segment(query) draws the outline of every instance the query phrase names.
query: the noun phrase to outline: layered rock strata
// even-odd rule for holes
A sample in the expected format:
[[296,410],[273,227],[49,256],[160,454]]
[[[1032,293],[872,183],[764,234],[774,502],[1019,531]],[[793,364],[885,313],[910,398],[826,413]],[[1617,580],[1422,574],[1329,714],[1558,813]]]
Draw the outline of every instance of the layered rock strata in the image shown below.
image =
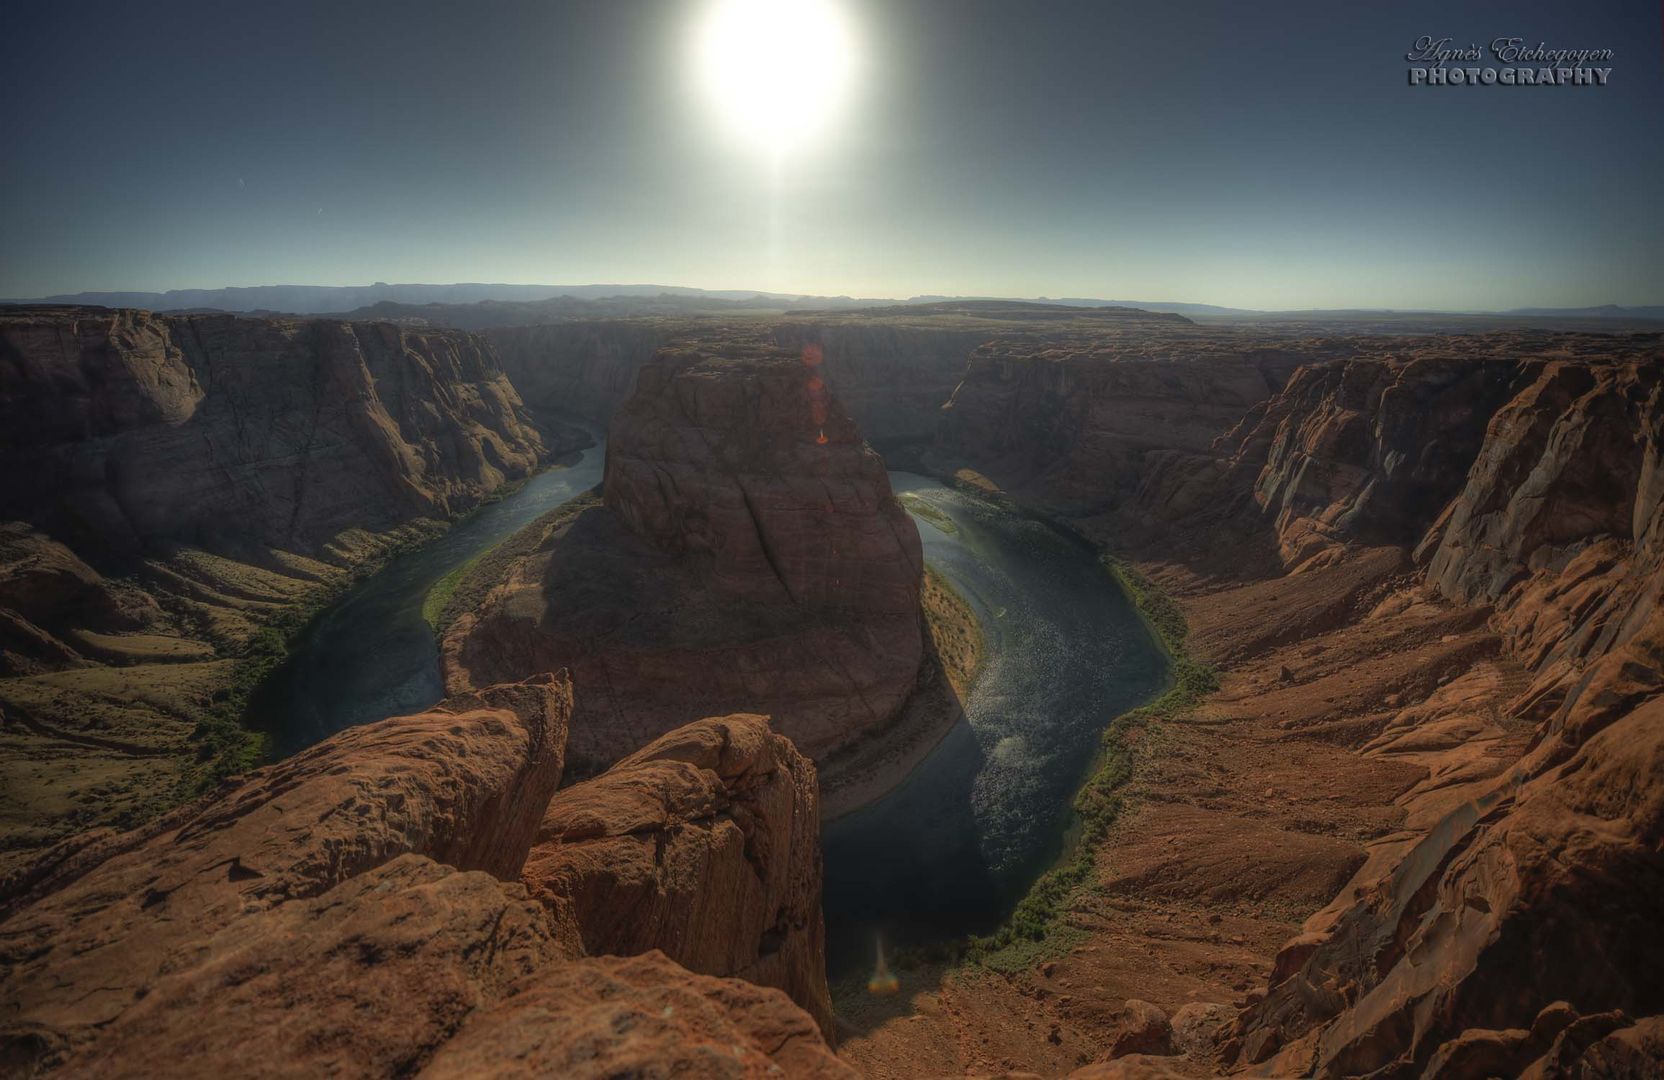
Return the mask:
[[[975,1072],[1008,1061],[1046,1072],[1101,1057],[1080,1075],[1550,1076],[1650,1075],[1664,1067],[1657,971],[1664,961],[1656,914],[1664,820],[1658,810],[1664,763],[1657,461],[1661,429],[1657,339],[1512,333],[1473,337],[1352,341],[1349,354],[1317,359],[1202,446],[1144,453],[1140,475],[1123,478],[1115,445],[1091,459],[1072,435],[1015,476],[1007,493],[1048,507],[1087,510],[1074,526],[1123,551],[1173,595],[1189,624],[1189,648],[1219,666],[1220,688],[1180,723],[1148,719],[1126,735],[1135,766],[1117,829],[1099,853],[1094,884],[1066,904],[1072,949],[1032,971],[919,992],[916,1024],[877,1023],[846,1042],[844,1053],[878,1076],[934,1046],[962,1046],[958,1066]],[[1117,1056],[1115,1021],[1130,999],[1237,1015],[1171,1056]],[[1093,459],[1104,468],[1099,501],[1069,501],[1068,477],[1089,476]],[[962,459],[977,468],[1004,460],[998,435]],[[1056,376],[1044,357],[1010,382],[1038,387]]]
[[593,780],[562,790],[549,805],[521,876],[534,898],[548,899],[570,919],[587,950],[635,954],[657,949],[692,971],[780,987],[812,1014],[823,1030],[833,1030],[822,948],[818,795],[813,769],[783,737],[771,731],[767,717],[743,714],[699,721],[658,739]]
[[242,753],[232,732],[206,736],[200,722],[235,691],[237,663],[267,626],[406,541],[432,535],[448,519],[530,473],[547,455],[582,444],[577,432],[535,427],[485,342],[466,333],[325,320],[185,316],[75,308],[16,308],[0,316],[0,591],[0,869],[70,831],[98,823],[131,825],[170,805],[202,769],[217,770]]
[[999,484],[1074,516],[1120,507],[1137,492],[1142,475],[1165,456],[1206,454],[1217,437],[1281,389],[1286,379],[1301,363],[1336,349],[1329,343],[1245,345],[1225,336],[1194,338],[1149,334],[1040,343],[1018,340],[992,341],[971,354],[962,380],[945,407],[931,458],[937,468],[972,466]]
[[529,556],[514,563],[478,612],[461,618],[445,636],[446,681],[456,689],[564,667],[572,671],[578,702],[571,743],[573,767],[588,775],[695,717],[739,709],[769,712],[798,748],[814,759],[882,727],[892,719],[913,688],[923,654],[919,602],[923,558],[916,528],[891,493],[883,462],[865,443],[813,367],[797,354],[731,349],[724,355],[667,351],[642,370],[634,396],[615,418],[608,441],[604,505],[560,520]]
[[[554,320],[531,312],[492,323],[479,332],[496,347],[504,369],[532,408],[578,413],[603,426],[632,393],[636,371],[663,347],[717,347],[743,338],[797,352],[808,346],[819,347],[825,359],[823,374],[867,437],[875,442],[926,441],[935,434],[939,412],[964,375],[966,358],[977,347],[992,340],[1054,340],[1071,336],[1144,340],[1205,336],[1184,317],[1123,308],[1095,309],[1038,304],[972,301],[790,316],[676,317]],[[464,329],[480,325],[479,310],[447,307],[423,315]]]
[[[676,736],[597,794],[569,788],[565,812],[548,805],[560,780],[571,689],[565,679],[547,675],[452,698],[429,712],[352,729],[130,834],[87,834],[66,843],[0,895],[0,1056],[10,1074],[142,1076],[178,1069],[257,1076],[463,1074],[613,1075],[646,1065],[691,1076],[751,1075],[783,1068],[808,1076],[849,1076],[827,1049],[813,1020],[778,990],[692,973],[623,928],[596,923],[591,902],[618,882],[622,867],[593,859],[599,841],[574,824],[583,804],[611,813],[645,768],[675,762],[706,801],[705,838],[668,829],[656,855],[668,881],[687,866],[711,866],[745,903],[725,908],[718,894],[670,890],[659,905],[666,922],[688,923],[687,905],[698,904],[702,930],[718,940],[764,946],[753,934],[762,904],[818,910],[819,869],[811,843],[816,825],[812,769],[758,718],[728,718]],[[768,954],[727,958],[758,981],[792,975],[805,1003],[823,1012],[827,992],[818,968],[794,972]],[[796,956],[818,956],[818,922],[797,928]],[[746,837],[733,851],[727,830]],[[515,880],[524,870],[537,895]]]
[[461,331],[410,331],[389,325],[208,316],[157,316],[146,311],[22,310],[0,316],[0,459],[11,478],[0,501],[0,517],[29,521],[87,557],[99,552],[139,553],[161,539],[222,551],[265,546],[316,555],[343,530],[385,530],[419,516],[445,518],[478,502],[506,480],[526,476],[548,449],[486,343]]
[[[1529,682],[1491,706],[1536,727],[1528,751],[1490,786],[1456,803],[1386,867],[1372,867],[1353,884],[1352,895],[1283,951],[1271,995],[1241,1020],[1238,1057],[1302,1064],[1326,1075],[1428,1068],[1436,1056],[1451,1076],[1481,1030],[1535,1030],[1543,1010],[1559,1001],[1568,1019],[1599,1014],[1612,1018],[1583,1037],[1584,1045],[1664,1007],[1655,972],[1664,958],[1651,897],[1664,881],[1658,854],[1664,836],[1663,654],[1664,614],[1660,608],[1660,493],[1653,481],[1664,427],[1656,359],[1592,362],[1553,359],[1520,365],[1517,392],[1493,414],[1467,480],[1416,548],[1428,590],[1454,603],[1487,606],[1504,654],[1519,663]],[[1521,1070],[1554,1039],[1517,1040],[1512,1059]]]

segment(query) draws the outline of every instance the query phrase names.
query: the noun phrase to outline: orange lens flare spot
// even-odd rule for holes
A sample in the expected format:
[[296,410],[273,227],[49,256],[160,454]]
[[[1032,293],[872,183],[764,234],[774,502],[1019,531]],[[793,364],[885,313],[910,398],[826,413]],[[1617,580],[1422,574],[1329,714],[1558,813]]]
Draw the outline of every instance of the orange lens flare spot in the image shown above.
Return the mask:
[[807,384],[808,388],[811,393],[820,393],[824,388],[824,382],[819,376],[811,376]]
[[818,435],[816,442],[820,445],[824,445],[828,443],[828,437],[825,435],[824,430],[821,430]]
[[890,971],[885,960],[881,939],[876,944],[876,967],[867,985],[868,993],[877,996],[889,996],[897,993],[900,989],[899,981]]
[[804,346],[802,354],[802,363],[807,367],[814,368],[820,366],[824,359],[822,346],[812,343]]

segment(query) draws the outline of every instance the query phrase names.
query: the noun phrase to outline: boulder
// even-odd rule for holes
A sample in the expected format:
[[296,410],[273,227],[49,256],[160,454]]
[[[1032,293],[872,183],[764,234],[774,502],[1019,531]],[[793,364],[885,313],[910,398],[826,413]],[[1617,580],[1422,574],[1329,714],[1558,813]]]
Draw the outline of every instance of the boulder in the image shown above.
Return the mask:
[[737,715],[700,721],[658,739],[593,780],[562,791],[550,802],[522,876],[534,896],[544,899],[572,921],[586,952],[631,955],[657,950],[693,972],[739,978],[784,990],[830,1034],[833,1021],[824,968],[818,799],[813,767],[760,716]]

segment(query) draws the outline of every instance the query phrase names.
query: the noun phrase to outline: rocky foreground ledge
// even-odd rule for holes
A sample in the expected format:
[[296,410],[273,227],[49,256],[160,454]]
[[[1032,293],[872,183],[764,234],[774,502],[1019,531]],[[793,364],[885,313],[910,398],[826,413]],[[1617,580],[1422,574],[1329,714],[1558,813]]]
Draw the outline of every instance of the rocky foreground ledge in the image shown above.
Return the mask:
[[641,369],[635,393],[614,418],[608,440],[603,504],[563,518],[493,583],[481,606],[452,625],[443,642],[447,685],[456,690],[566,667],[572,672],[576,701],[571,738],[572,766],[586,776],[694,717],[739,709],[769,712],[799,749],[815,761],[891,723],[915,688],[924,654],[920,601],[923,560],[917,528],[892,494],[885,468],[818,374],[818,355],[738,344],[719,353],[668,350]]
[[457,696],[426,712],[351,729],[287,761],[227,783],[220,791],[132,833],[94,832],[70,840],[0,888],[0,1071],[9,1076],[156,1076],[188,1068],[197,1075],[619,1075],[623,1074],[853,1076],[829,1051],[818,1027],[830,1019],[822,960],[817,798],[812,767],[758,715],[704,720],[667,735],[598,779],[555,793],[561,779],[572,692],[564,676],[546,676]]

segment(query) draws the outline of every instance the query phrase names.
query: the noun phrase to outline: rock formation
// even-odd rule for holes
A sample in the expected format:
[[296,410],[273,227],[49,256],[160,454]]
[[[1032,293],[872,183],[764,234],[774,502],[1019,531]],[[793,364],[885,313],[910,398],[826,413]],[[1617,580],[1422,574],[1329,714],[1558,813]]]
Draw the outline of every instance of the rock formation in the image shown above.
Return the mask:
[[0,502],[0,518],[27,520],[85,556],[107,551],[137,553],[161,539],[224,551],[265,546],[315,555],[343,530],[385,530],[419,516],[443,518],[470,507],[506,480],[525,476],[548,449],[482,341],[459,331],[408,331],[390,325],[207,316],[159,316],[140,311],[23,309],[0,316],[0,458],[11,479]]
[[824,1031],[832,1028],[822,949],[818,796],[813,770],[784,737],[771,733],[767,717],[738,715],[700,721],[660,738],[595,779],[560,792],[548,807],[522,877],[535,898],[552,897],[572,921],[588,950],[635,954],[657,949],[690,970],[780,987],[812,1013]]
[[[1664,961],[1664,946],[1651,897],[1664,881],[1657,853],[1664,838],[1664,698],[1664,613],[1660,609],[1660,493],[1653,481],[1663,428],[1656,360],[1521,362],[1515,395],[1495,412],[1465,483],[1418,546],[1429,588],[1456,602],[1488,604],[1505,652],[1522,665],[1531,683],[1493,706],[1537,724],[1530,750],[1489,788],[1455,804],[1388,868],[1369,867],[1351,887],[1355,898],[1285,949],[1271,994],[1239,1022],[1238,1054],[1335,1075],[1427,1067],[1436,1059],[1444,1075],[1470,1075],[1460,1063],[1481,1052],[1479,1031],[1537,1031],[1545,1008],[1559,1001],[1564,1031],[1581,1024],[1578,1051],[1638,1016],[1664,1011],[1664,994],[1653,974]],[[1523,1070],[1556,1039],[1543,1033],[1509,1040],[1503,1071]],[[1610,1016],[1595,1028],[1576,1017]]]
[[166,808],[203,773],[221,772],[246,756],[248,740],[229,716],[216,732],[203,724],[211,711],[235,712],[239,658],[276,621],[408,540],[431,535],[446,520],[529,473],[545,456],[583,443],[577,432],[534,426],[485,342],[466,333],[330,320],[265,319],[70,308],[12,308],[0,316],[0,612],[0,871],[70,831],[99,823],[132,825]]
[[[824,1015],[827,991],[819,967],[792,969],[791,959],[819,958],[817,823],[812,769],[758,718],[728,718],[675,734],[594,793],[575,786],[552,809],[572,697],[565,679],[547,675],[456,697],[428,712],[348,730],[281,764],[252,773],[136,832],[81,835],[8,882],[0,896],[0,1057],[10,1074],[145,1076],[180,1068],[242,1075],[547,1073],[609,1075],[646,1063],[692,1077],[760,1073],[773,1065],[806,1076],[849,1076],[831,1055],[811,1019],[777,990],[695,974],[654,950],[633,924],[598,921],[594,901],[625,879],[623,865],[600,856],[610,841],[584,830],[584,807],[602,812],[609,827],[620,802],[674,771],[704,806],[675,803],[679,823],[706,836],[665,835],[664,885],[701,867],[735,894],[672,888],[657,901],[662,928],[693,925],[716,942],[785,945],[791,957],[734,950],[724,959],[758,981],[777,978]],[[777,903],[776,921],[816,915],[773,939],[756,933],[757,903]],[[514,880],[524,869],[537,895]]]
[[[1220,686],[1181,724],[1148,718],[1129,730],[1134,767],[1116,832],[1101,849],[1094,884],[1067,904],[1073,949],[1040,971],[941,990],[939,1007],[846,1041],[845,1054],[861,1065],[908,1057],[918,1046],[969,1045],[965,1069],[1007,1058],[1046,1065],[1111,1056],[1077,1075],[1554,1076],[1653,1075],[1663,1069],[1664,949],[1654,898],[1664,883],[1664,631],[1658,447],[1664,442],[1657,338],[1508,333],[1440,338],[1343,338],[1286,346],[1309,358],[1274,392],[1207,436],[1202,423],[1132,449],[1122,427],[1141,406],[1103,390],[1109,376],[1014,348],[1006,371],[967,379],[954,404],[971,403],[974,423],[945,423],[938,463],[970,465],[1015,497],[1071,516],[1074,527],[1115,547],[1166,588],[1188,621],[1191,653],[1218,665]],[[1136,997],[1173,1012],[1175,1056],[1117,1055],[1123,999]],[[1233,1019],[1206,1003],[1207,1029],[1179,1039],[1177,1019],[1191,1004],[1236,999]],[[1178,356],[1145,377],[1193,401]],[[1051,1031],[1014,1052],[1023,1031]]]
[[1184,337],[1198,331],[1184,317],[1123,308],[1094,309],[1028,303],[968,301],[786,316],[664,316],[644,318],[558,318],[545,310],[483,305],[404,310],[413,317],[477,331],[495,346],[504,370],[532,409],[577,414],[603,426],[631,394],[637,370],[663,347],[720,349],[742,339],[798,353],[807,346],[819,347],[824,358],[823,376],[870,441],[927,441],[935,434],[939,413],[964,375],[967,355],[990,340],[1051,341],[1070,334],[1137,339]]
[[1164,455],[1202,453],[1249,410],[1270,398],[1303,360],[1326,354],[1333,346],[1318,344],[1299,349],[1282,344],[1246,347],[1234,342],[1146,333],[1123,339],[1048,342],[994,341],[972,353],[962,381],[944,409],[933,458],[936,465],[972,465],[1001,484],[1074,516],[1100,512],[1126,502],[1137,490],[1144,471]]
[[824,357],[823,375],[849,414],[870,440],[927,440],[935,434],[941,410],[964,375],[967,356],[991,336],[989,327],[956,328],[932,325],[929,319],[891,319],[789,321],[772,328],[773,339],[783,347],[797,352],[808,346],[818,347]]
[[732,348],[724,355],[667,351],[641,371],[635,394],[615,418],[609,437],[604,506],[561,520],[530,556],[516,562],[479,612],[458,621],[444,641],[448,685],[458,688],[562,668],[571,669],[577,696],[570,760],[580,774],[589,775],[669,730],[705,715],[740,709],[768,712],[799,749],[815,759],[888,723],[911,692],[923,654],[919,604],[922,557],[917,530],[891,493],[885,469],[815,372],[798,354]]
[[510,380],[529,406],[535,410],[573,413],[604,427],[633,390],[637,370],[665,345],[697,333],[691,325],[654,319],[574,320],[535,325],[492,327],[481,332],[493,345]]

